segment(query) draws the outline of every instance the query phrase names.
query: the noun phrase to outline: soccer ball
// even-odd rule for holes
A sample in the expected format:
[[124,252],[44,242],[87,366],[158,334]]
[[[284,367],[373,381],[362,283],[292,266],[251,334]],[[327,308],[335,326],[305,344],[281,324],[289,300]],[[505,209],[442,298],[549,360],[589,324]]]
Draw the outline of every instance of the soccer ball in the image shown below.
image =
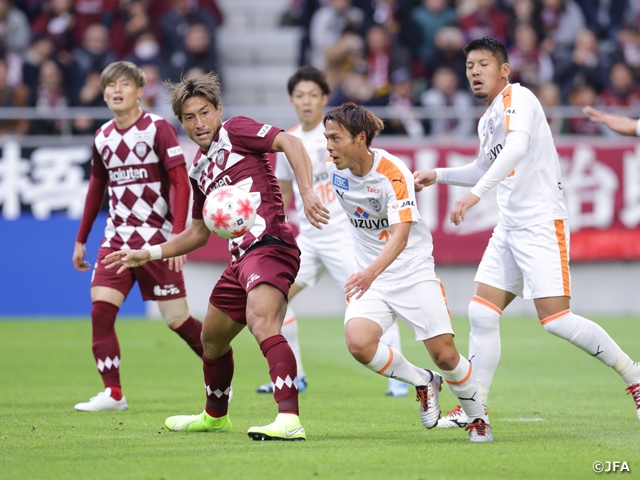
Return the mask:
[[227,239],[237,238],[246,234],[254,224],[256,216],[256,208],[250,193],[240,188],[233,186],[224,186],[210,192],[203,206],[203,219],[206,225],[213,233],[222,238]]

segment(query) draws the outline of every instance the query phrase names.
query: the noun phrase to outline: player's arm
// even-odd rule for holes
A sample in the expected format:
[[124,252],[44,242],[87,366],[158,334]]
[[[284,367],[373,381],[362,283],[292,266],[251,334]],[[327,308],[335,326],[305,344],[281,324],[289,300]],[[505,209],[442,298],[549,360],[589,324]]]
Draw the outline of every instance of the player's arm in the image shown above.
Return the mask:
[[405,249],[407,245],[412,222],[404,222],[391,225],[389,239],[377,257],[364,271],[353,274],[347,279],[344,289],[345,293],[349,296],[353,296],[358,295],[354,298],[360,298],[369,288],[375,279],[388,267],[392,264],[401,252]]
[[458,226],[464,219],[466,211],[479,202],[482,197],[510,174],[522,160],[526,154],[529,143],[529,134],[523,131],[509,131],[506,136],[505,147],[501,150],[496,159],[491,166],[469,193],[456,202],[450,214],[450,221]]
[[[172,191],[172,209],[173,221],[172,238],[178,235],[184,231],[189,208],[190,189],[189,182],[185,165],[181,164],[167,171]],[[180,272],[186,262],[186,255],[168,259],[169,269]]]
[[307,153],[300,139],[280,131],[275,138],[272,145],[272,152],[284,152],[290,164],[296,178],[304,206],[305,215],[309,220],[312,225],[321,230],[322,228],[321,224],[327,224],[329,219],[329,212],[324,206],[313,189],[312,180],[312,165]]
[[287,209],[291,203],[293,195],[293,182],[289,180],[279,180],[279,184],[282,196],[285,209]]
[[640,121],[629,117],[611,114],[587,106],[583,108],[583,112],[588,116],[591,121],[602,124],[615,132],[629,136],[640,136]]
[[414,172],[414,184],[416,191],[420,191],[424,188],[432,185],[438,183],[462,186],[473,186],[479,181],[489,168],[488,162],[482,162],[480,156],[473,162],[462,167],[446,168],[439,168]]

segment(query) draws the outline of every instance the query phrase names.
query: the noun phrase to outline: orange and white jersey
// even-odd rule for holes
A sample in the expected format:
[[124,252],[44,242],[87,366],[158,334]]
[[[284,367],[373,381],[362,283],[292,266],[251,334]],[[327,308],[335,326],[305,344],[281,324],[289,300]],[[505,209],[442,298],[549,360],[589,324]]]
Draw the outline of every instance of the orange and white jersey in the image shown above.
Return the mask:
[[299,224],[300,234],[307,236],[320,237],[326,237],[333,232],[346,231],[348,221],[339,204],[328,174],[326,165],[329,154],[326,148],[327,142],[324,136],[324,126],[321,121],[315,128],[309,131],[303,131],[301,124],[286,132],[300,139],[312,162],[313,189],[330,213],[331,218],[329,223],[320,230],[312,226],[304,214],[304,209],[298,185],[293,171],[284,153],[281,152],[277,154],[275,173],[278,180],[292,181],[295,204]]
[[525,156],[512,172],[498,185],[497,198],[499,209],[499,221],[504,229],[520,229],[552,220],[567,219],[567,212],[562,190],[560,164],[549,126],[540,102],[530,90],[518,84],[508,84],[496,97],[480,120],[478,126],[478,133],[481,143],[478,161],[488,169],[505,145],[506,135],[509,131],[521,131],[529,134],[529,144]]
[[350,223],[354,243],[353,248],[356,271],[362,271],[371,264],[380,253],[390,236],[391,225],[408,222],[412,223],[407,245],[392,264],[375,280],[376,284],[395,284],[435,278],[434,265],[432,254],[433,249],[432,238],[425,221],[419,215],[416,201],[413,176],[410,171],[402,161],[384,150],[372,148],[374,159],[373,168],[363,177],[356,176],[348,169],[338,170],[333,162],[327,162],[327,168],[340,204],[346,213]]

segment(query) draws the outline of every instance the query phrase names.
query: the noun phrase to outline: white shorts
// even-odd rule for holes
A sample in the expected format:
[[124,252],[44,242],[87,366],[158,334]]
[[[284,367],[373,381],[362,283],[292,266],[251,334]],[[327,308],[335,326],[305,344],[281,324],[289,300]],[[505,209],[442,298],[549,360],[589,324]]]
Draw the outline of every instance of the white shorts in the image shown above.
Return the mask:
[[335,238],[324,238],[320,239],[299,235],[296,240],[301,253],[300,267],[294,282],[302,287],[309,287],[314,286],[326,269],[342,289],[347,279],[353,272],[354,257],[352,251],[352,239],[350,234],[347,230],[346,235]]
[[400,318],[415,334],[415,339],[421,341],[444,334],[454,334],[446,300],[444,289],[437,277],[433,279],[423,280],[409,284],[404,283],[393,285],[373,286],[358,299],[353,298],[349,301],[345,315],[345,325],[351,318],[365,318],[379,324],[384,332],[391,326],[396,318]]
[[499,224],[495,229],[481,261],[474,281],[483,283],[527,299],[564,296],[570,297],[569,244],[571,238],[566,220],[554,220],[519,230],[504,230]]

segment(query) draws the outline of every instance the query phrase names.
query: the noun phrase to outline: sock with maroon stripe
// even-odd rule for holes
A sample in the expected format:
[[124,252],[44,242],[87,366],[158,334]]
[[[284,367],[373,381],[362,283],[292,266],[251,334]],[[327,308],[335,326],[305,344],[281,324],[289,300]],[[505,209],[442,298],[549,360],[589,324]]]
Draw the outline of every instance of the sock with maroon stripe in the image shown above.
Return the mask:
[[464,411],[472,420],[476,418],[482,418],[486,420],[484,416],[485,412],[485,408],[480,397],[476,378],[474,374],[472,364],[465,358],[461,355],[458,365],[452,370],[441,370],[442,375],[452,392],[457,396]]
[[227,414],[228,410],[229,396],[234,369],[233,351],[231,347],[228,352],[221,356],[215,359],[210,359],[204,355],[202,355],[205,386],[207,397],[205,410],[210,416],[218,418],[222,417]]
[[299,414],[298,399],[297,374],[296,360],[291,348],[283,335],[275,335],[264,340],[260,345],[261,350],[268,362],[270,378],[274,385],[274,398],[278,406],[278,413],[292,413]]
[[173,331],[180,336],[199,357],[202,357],[204,352],[201,340],[202,323],[193,317],[191,316],[178,327]]
[[93,303],[91,315],[92,319],[92,348],[97,367],[101,375],[105,387],[121,387],[119,374],[120,358],[120,351],[119,344],[115,329],[115,322],[119,307],[110,303],[102,301],[97,301]]

